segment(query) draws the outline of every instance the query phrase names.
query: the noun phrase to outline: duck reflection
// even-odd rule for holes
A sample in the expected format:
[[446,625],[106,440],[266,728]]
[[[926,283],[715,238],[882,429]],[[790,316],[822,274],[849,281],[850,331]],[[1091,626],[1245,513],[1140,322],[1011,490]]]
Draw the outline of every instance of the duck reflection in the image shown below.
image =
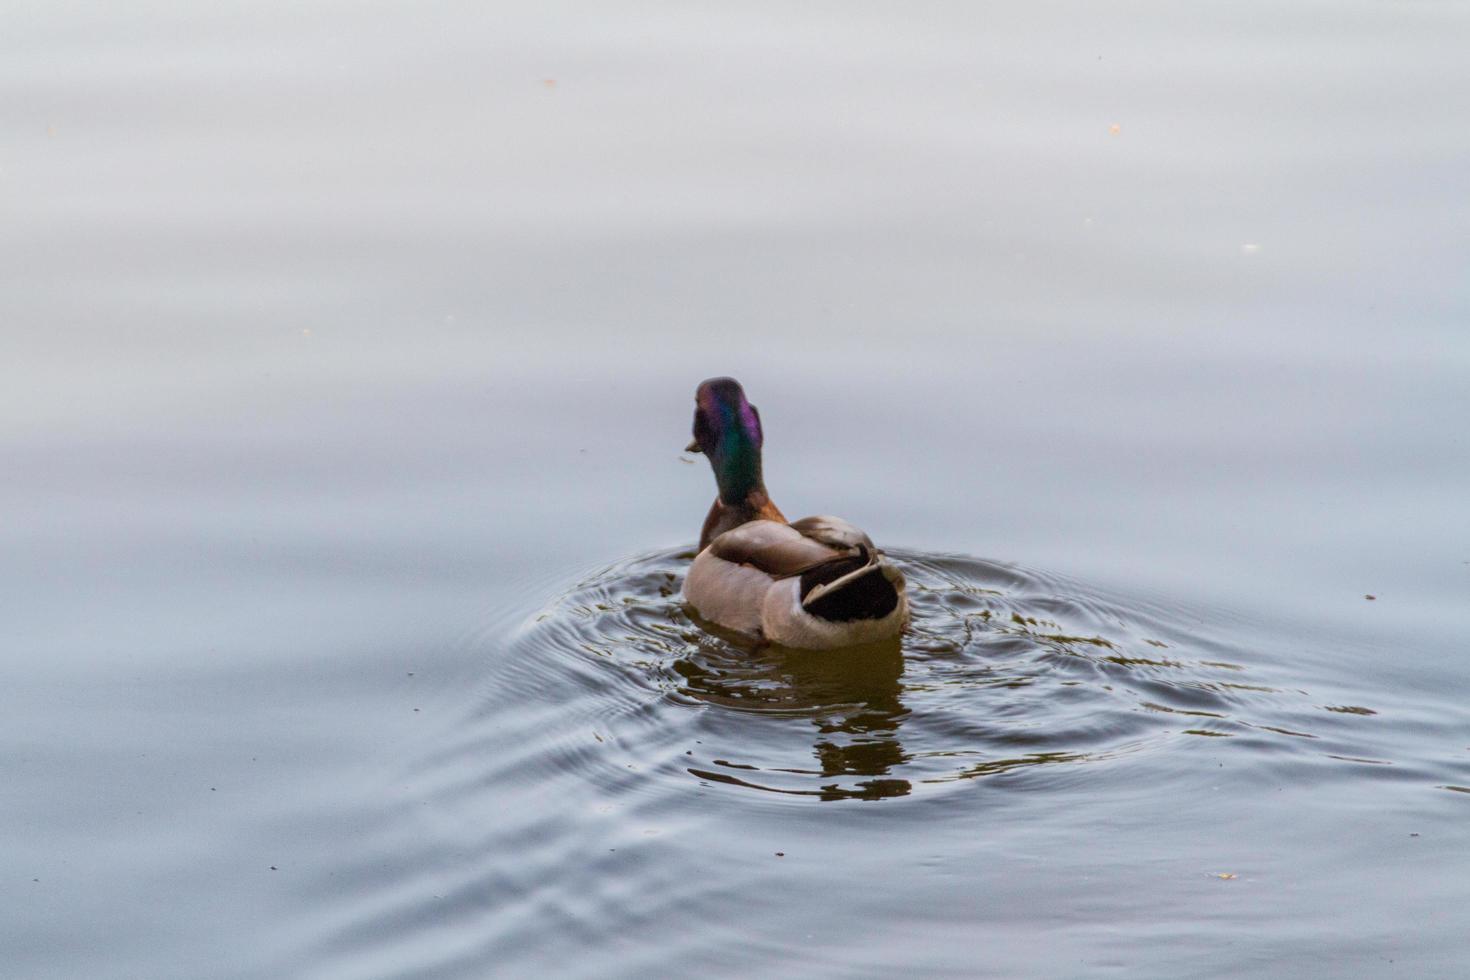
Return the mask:
[[811,796],[824,800],[875,799],[908,795],[913,789],[909,780],[892,775],[910,760],[898,736],[908,711],[901,697],[904,662],[897,638],[837,652],[816,652],[767,647],[759,651],[705,648],[703,656],[676,661],[674,668],[684,679],[683,692],[704,701],[751,712],[808,717],[814,730],[812,751],[818,768],[782,768],[769,771],[819,779],[815,788],[762,784],[753,767],[722,762],[723,766],[743,770],[742,775],[691,769],[699,777],[777,792]]

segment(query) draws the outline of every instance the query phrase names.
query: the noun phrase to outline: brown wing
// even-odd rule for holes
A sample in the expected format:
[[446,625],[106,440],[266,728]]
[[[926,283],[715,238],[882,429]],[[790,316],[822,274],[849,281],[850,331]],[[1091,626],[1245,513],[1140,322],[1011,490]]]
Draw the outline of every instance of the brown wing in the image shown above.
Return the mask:
[[840,549],[805,535],[796,526],[765,520],[758,520],[745,523],[717,537],[708,547],[713,555],[726,561],[752,566],[776,578],[787,578],[849,554],[849,549]]
[[804,537],[814,540],[845,553],[864,551],[871,552],[876,550],[867,534],[843,519],[825,515],[817,515],[803,518],[791,523],[791,527],[801,533]]

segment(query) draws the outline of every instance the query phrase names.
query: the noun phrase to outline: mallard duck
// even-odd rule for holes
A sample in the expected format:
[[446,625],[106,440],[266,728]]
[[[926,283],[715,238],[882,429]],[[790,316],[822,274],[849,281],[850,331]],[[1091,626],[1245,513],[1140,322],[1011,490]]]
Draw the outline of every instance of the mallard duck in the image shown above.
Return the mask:
[[761,452],[764,437],[759,414],[735,379],[715,377],[697,388],[692,441],[685,451],[705,454],[711,463],[719,490],[702,528],[698,551],[683,585],[684,598],[700,616],[720,626],[776,644],[803,649],[830,649],[885,639],[900,633],[908,619],[904,577],[861,530],[838,518],[818,515],[789,523],[770,498],[763,481]]

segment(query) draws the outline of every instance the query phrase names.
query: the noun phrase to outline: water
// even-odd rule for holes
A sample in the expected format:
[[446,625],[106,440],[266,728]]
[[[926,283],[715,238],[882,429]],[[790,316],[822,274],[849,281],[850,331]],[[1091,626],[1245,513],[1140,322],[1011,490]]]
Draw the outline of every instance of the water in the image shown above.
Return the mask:
[[[619,563],[593,574],[503,636],[489,674],[402,779],[398,798],[368,804],[380,817],[363,844],[350,897],[328,945],[330,974],[605,973],[598,949],[631,974],[678,962],[681,970],[1022,973],[1039,961],[1060,972],[1101,967],[1192,975],[1280,969],[1330,976],[1354,962],[1451,962],[1459,954],[1457,884],[1436,880],[1433,838],[1459,836],[1464,806],[1434,780],[1470,769],[1457,750],[1466,728],[1457,705],[1349,704],[1350,696],[1382,698],[1322,676],[1299,688],[1307,668],[1288,664],[1288,650],[1239,646],[1240,626],[1134,598],[1127,609],[1061,579],[973,559],[896,554],[912,581],[916,627],[899,650],[883,644],[846,659],[789,651],[758,656],[703,631],[685,615],[675,589],[688,553],[664,552]],[[1448,929],[1406,944],[1397,924],[1439,919]]]
[[[851,7],[709,9],[316,5],[13,5],[0,36],[0,665],[0,866],[11,893],[0,931],[8,976],[633,976],[678,973],[1222,976],[1459,975],[1468,926],[1470,537],[1464,421],[1470,414],[1467,14],[1455,5]],[[704,463],[681,463],[696,382],[715,373],[741,377],[767,423],[767,482],[786,513],[838,512],[892,551],[918,587],[913,635],[843,664],[798,654],[754,656],[691,625],[673,595],[713,487]]]

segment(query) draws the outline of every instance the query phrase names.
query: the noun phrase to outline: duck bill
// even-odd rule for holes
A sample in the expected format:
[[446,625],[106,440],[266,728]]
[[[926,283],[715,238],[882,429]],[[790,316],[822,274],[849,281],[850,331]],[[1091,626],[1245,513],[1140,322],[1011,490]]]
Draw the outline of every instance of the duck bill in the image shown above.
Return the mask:
[[695,454],[702,453],[697,439],[693,440],[685,447],[684,452]]

